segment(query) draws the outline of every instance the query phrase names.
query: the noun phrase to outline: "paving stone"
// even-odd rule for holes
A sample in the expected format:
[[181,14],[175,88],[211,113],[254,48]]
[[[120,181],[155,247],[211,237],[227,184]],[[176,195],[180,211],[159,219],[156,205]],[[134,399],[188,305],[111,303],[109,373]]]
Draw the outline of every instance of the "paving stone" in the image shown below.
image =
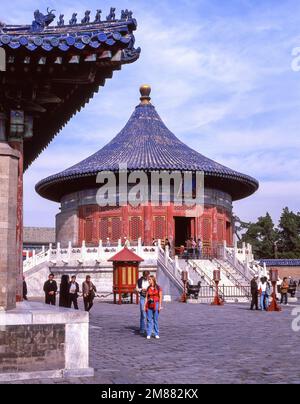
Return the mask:
[[[160,318],[161,339],[148,341],[138,334],[139,308],[135,305],[116,306],[110,303],[96,303],[90,316],[90,365],[95,368],[95,377],[75,379],[69,381],[55,380],[49,382],[56,384],[66,383],[95,384],[126,384],[183,383],[187,384],[194,383],[235,383],[300,383],[300,333],[293,332],[291,326],[293,319],[291,312],[294,307],[285,307],[282,313],[250,312],[247,305],[226,305],[222,307],[214,307],[206,305],[188,305],[177,303],[166,304]],[[41,379],[32,383],[44,383]]]

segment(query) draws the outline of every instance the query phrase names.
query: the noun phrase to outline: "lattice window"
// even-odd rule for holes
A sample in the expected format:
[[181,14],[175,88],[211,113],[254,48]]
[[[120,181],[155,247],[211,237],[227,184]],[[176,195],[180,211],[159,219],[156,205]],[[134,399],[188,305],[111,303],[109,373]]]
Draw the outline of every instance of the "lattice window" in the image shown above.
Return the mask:
[[224,223],[222,219],[218,219],[218,227],[217,231],[218,235],[218,241],[223,241],[224,239]]
[[102,218],[100,221],[100,239],[103,239],[101,240],[106,241],[109,236],[109,225],[108,218]]
[[93,220],[92,218],[88,218],[87,220],[86,218],[85,229],[85,239],[86,243],[92,243],[93,239]]
[[130,220],[130,239],[133,241],[137,241],[138,239],[138,238],[142,237],[142,221],[140,217],[132,217]]
[[154,238],[157,239],[164,240],[166,237],[166,221],[164,216],[158,216],[154,218]]
[[204,218],[203,221],[203,240],[207,242],[211,241],[212,233],[212,226],[211,219],[209,218]]
[[112,232],[111,237],[112,241],[116,242],[120,239],[122,238],[122,225],[121,218],[117,217],[111,219],[112,223],[111,228],[112,228]]

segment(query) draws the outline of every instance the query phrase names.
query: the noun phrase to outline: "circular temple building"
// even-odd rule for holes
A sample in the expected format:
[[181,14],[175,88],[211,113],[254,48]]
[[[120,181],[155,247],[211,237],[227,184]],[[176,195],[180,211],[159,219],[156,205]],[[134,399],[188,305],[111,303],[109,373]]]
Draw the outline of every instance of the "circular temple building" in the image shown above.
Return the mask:
[[[212,252],[226,241],[228,246],[233,244],[234,227],[232,209],[232,202],[249,196],[257,190],[259,185],[255,179],[230,169],[198,153],[183,143],[167,128],[151,103],[150,86],[141,86],[141,102],[122,131],[108,144],[95,154],[74,166],[60,173],[47,178],[38,183],[36,187],[37,192],[43,197],[61,203],[61,210],[56,219],[56,241],[66,245],[69,241],[78,246],[84,241],[89,245],[98,245],[100,240],[106,242],[108,238],[113,243],[126,237],[132,242],[136,242],[140,237],[144,245],[151,245],[153,239],[164,239],[168,238],[174,248],[179,248],[190,237],[202,239],[205,250]],[[99,207],[96,196],[100,186],[96,181],[98,173],[114,172],[118,178],[120,166],[126,164],[128,173],[139,170],[146,174],[149,180],[152,172],[182,173],[189,172],[196,176],[197,172],[204,172],[204,204],[200,208],[197,204],[187,206],[174,203],[153,203],[150,198],[138,206],[118,203],[114,206]],[[120,190],[117,189],[116,201],[120,201]],[[149,181],[149,195],[151,195],[151,181]],[[196,182],[194,177],[194,188]]]

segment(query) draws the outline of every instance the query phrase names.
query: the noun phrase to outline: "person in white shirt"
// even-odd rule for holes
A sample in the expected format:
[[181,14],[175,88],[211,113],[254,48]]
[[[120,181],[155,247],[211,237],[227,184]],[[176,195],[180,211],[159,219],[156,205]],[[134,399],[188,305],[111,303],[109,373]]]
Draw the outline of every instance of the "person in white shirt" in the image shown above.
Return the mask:
[[260,310],[262,310],[262,311],[267,309],[265,302],[267,289],[267,280],[264,276],[263,278],[261,278],[258,288],[258,289],[260,296]]
[[140,332],[141,334],[145,334],[147,329],[146,324],[146,318],[147,316],[145,310],[145,303],[146,299],[147,291],[150,285],[149,280],[150,276],[150,272],[148,271],[144,271],[142,276],[138,281],[136,287],[137,292],[139,293],[140,299]]
[[125,248],[129,248],[130,246],[130,242],[127,237],[125,237],[125,241],[124,246]]
[[70,308],[72,307],[72,303],[73,305],[75,310],[79,310],[78,305],[78,304],[79,284],[76,281],[76,276],[72,276],[71,281],[69,284],[69,296]]

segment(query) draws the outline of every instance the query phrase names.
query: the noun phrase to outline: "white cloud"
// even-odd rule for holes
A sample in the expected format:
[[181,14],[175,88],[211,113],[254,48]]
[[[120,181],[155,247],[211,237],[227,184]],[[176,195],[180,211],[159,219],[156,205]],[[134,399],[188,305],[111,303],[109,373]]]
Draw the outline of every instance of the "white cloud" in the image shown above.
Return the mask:
[[[284,205],[299,206],[300,198],[294,188],[299,186],[299,159],[294,151],[299,150],[300,104],[300,76],[291,71],[291,48],[300,45],[299,3],[291,0],[284,4],[275,1],[272,7],[267,8],[267,2],[256,3],[242,1],[239,6],[229,0],[226,4],[210,0],[193,1],[189,0],[149,2],[138,0],[115,0],[117,8],[133,8],[138,19],[137,45],[142,47],[141,59],[133,65],[124,67],[121,72],[116,72],[85,109],[73,119],[28,171],[25,177],[25,216],[27,224],[52,224],[57,205],[41,200],[34,192],[34,185],[40,179],[69,167],[95,152],[120,131],[127,121],[138,101],[138,86],[144,82],[149,82],[153,88],[152,97],[158,111],[167,124],[180,138],[200,152],[229,166],[272,182],[263,182],[260,191],[252,197],[237,204],[240,214],[252,219],[269,208],[276,214]],[[8,2],[2,5],[2,17],[8,15],[11,22],[30,22],[37,2],[15,0],[13,8]],[[62,2],[41,0],[38,6],[43,11],[49,5],[69,17],[74,10],[81,14],[86,9],[97,9],[99,4],[95,0],[77,1],[66,0]],[[103,6],[104,16],[110,4]],[[293,182],[281,181],[284,177]]]
[[260,190],[253,196],[245,200],[236,202],[234,204],[234,211],[239,217],[246,221],[255,221],[260,216],[264,216],[268,212],[270,213],[275,223],[280,219],[280,216],[284,207],[288,206],[292,210],[296,212],[300,211],[300,181],[290,181],[274,181],[264,182],[260,184]]

